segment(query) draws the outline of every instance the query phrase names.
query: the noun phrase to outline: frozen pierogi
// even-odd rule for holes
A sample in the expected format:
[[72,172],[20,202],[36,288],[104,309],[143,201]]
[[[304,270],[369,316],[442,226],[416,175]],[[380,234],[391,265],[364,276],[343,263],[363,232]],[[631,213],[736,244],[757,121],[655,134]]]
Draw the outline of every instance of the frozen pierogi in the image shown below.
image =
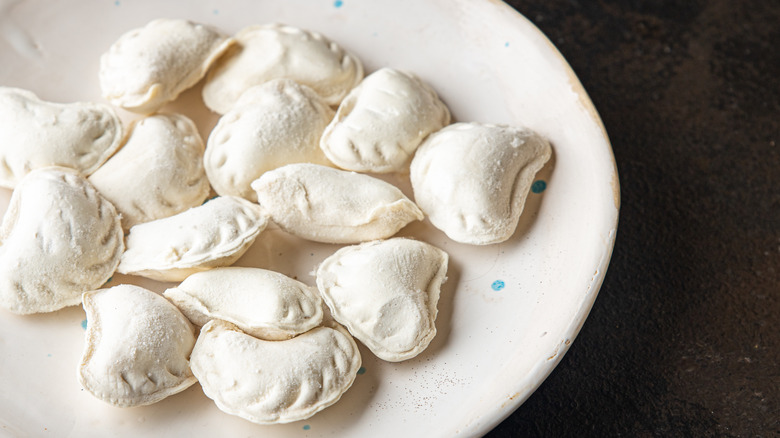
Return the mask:
[[321,326],[288,340],[280,341],[268,341],[257,339],[240,331],[235,325],[219,320],[212,320],[202,328],[191,357],[191,366],[206,395],[213,400],[222,411],[259,424],[287,423],[308,418],[338,401],[353,383],[362,362],[356,343],[347,331],[340,327]]
[[123,125],[113,109],[107,105],[85,102],[63,104],[43,101],[30,91],[7,87],[0,87],[0,187],[12,188],[30,171],[41,167],[58,166],[73,168],[85,175],[91,174],[119,148],[123,137]]
[[191,87],[203,77],[212,63],[235,41],[212,27],[180,19],[158,19],[150,22],[144,27],[132,30],[122,35],[101,58],[99,76],[103,97],[115,105],[131,111],[146,114],[154,112],[166,103],[173,100],[183,91]]
[[424,219],[421,210],[395,186],[370,176],[313,164],[302,163],[287,165],[266,173],[250,185],[258,193],[258,201],[274,222],[287,232],[309,240],[328,243],[353,243],[390,237],[412,221]]
[[80,303],[83,292],[100,287],[114,274],[124,248],[122,231],[116,210],[75,170],[57,167],[49,167],[31,171],[14,190],[0,229],[0,306],[14,313],[25,314],[53,311]]
[[204,144],[193,122],[185,116],[176,114],[157,114],[138,120],[132,125],[124,146],[99,169],[89,177],[89,181],[99,190],[101,194],[111,201],[121,214],[123,228],[128,229],[134,225],[174,215],[195,206],[201,205],[211,191],[203,165]]
[[436,334],[435,322],[441,285],[445,281],[449,259],[447,253],[425,242],[404,238],[394,238],[382,241],[375,241],[342,248],[324,261],[317,270],[317,285],[335,320],[349,329],[350,333],[362,342],[380,359],[395,362],[406,360],[416,356],[427,347]]
[[288,79],[276,79],[251,88],[244,92],[234,107],[221,118],[209,136],[204,159],[205,170],[213,187],[218,194],[240,196],[253,201],[258,199],[250,184],[265,172],[291,163],[306,162],[326,165],[330,164],[319,146],[319,139],[335,112],[310,88]]
[[174,303],[195,325],[202,326],[212,319],[218,319],[232,323],[248,334],[261,339],[270,340],[285,340],[305,332],[321,324],[323,316],[322,301],[316,289],[279,273],[259,268],[241,267],[225,267],[191,275],[176,287],[165,291],[164,296]]
[[366,77],[359,85],[350,92],[340,105],[334,119],[327,127],[321,139],[321,146],[327,157],[335,164],[344,169],[362,172],[384,173],[402,171],[408,163],[415,150],[430,133],[438,130],[450,123],[450,112],[431,87],[412,74],[389,68],[383,68]]
[[156,293],[134,285],[123,284],[115,287],[87,292],[82,296],[88,323],[85,335],[85,344],[78,372],[78,380],[84,388],[100,400],[119,407],[131,407],[151,404],[182,391],[196,382],[190,367],[189,357],[196,339],[193,327],[183,314],[172,304]]
[[336,43],[318,33],[276,23],[246,27],[233,36],[236,42],[215,65],[208,74],[203,90],[204,103],[213,111],[223,114],[230,110],[243,92],[249,88],[277,78],[287,78],[310,87],[321,96],[329,105],[336,106],[344,97],[363,77],[363,66],[359,60]]
[[173,216],[132,226],[126,239],[126,250],[117,269],[119,273],[137,275],[161,281],[181,281],[191,274],[217,267],[230,265],[241,257],[265,228],[269,218],[263,213],[258,205],[237,197],[227,196],[213,199],[200,206],[195,207]]
[[434,226],[443,231],[453,240],[463,243],[481,245],[496,243],[507,240],[515,231],[534,177],[549,159],[552,151],[548,141],[530,129],[510,126],[472,123],[455,123],[429,136],[416,152],[410,167],[410,174],[415,200]]

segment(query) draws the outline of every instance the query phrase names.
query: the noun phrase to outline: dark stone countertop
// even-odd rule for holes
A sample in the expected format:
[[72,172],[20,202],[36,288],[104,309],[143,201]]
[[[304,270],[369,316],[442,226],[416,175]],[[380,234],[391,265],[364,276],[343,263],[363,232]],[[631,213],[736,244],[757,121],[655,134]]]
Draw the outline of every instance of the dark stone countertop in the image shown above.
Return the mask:
[[622,201],[616,245],[604,284],[586,323],[562,362],[529,400],[487,436],[492,437],[584,437],[588,436],[665,437],[780,437],[780,48],[780,2],[773,0],[656,0],[516,0],[507,2],[537,25],[554,43],[573,67],[600,113],[611,140],[620,176]]

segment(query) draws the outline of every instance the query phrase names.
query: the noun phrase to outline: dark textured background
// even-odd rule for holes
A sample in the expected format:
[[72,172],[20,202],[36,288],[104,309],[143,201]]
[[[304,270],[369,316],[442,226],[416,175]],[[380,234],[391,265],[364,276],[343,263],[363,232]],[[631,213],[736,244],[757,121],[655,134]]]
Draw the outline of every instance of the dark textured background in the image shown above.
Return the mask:
[[507,2],[537,25],[561,51],[579,77],[601,115],[611,140],[621,180],[622,204],[617,238],[611,264],[602,288],[584,328],[558,367],[526,403],[492,432],[487,437],[688,436],[780,437],[780,145],[780,0],[647,1],[629,0],[516,0]]

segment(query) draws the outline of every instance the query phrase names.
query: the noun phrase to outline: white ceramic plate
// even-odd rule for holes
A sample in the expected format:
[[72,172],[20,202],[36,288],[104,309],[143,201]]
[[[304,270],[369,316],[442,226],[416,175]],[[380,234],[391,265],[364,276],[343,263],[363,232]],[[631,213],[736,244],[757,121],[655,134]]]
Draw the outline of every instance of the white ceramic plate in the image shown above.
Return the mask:
[[[529,22],[502,2],[483,0],[386,0],[378,1],[338,0],[234,1],[79,0],[0,0],[0,85],[26,88],[51,101],[101,100],[97,80],[98,58],[120,34],[158,17],[185,18],[214,25],[231,34],[247,25],[276,21],[318,31],[342,44],[363,60],[368,72],[385,65],[414,72],[435,87],[457,120],[517,124],[533,128],[551,140],[555,156],[536,178],[546,184],[546,190],[531,194],[516,235],[507,242],[482,248],[457,244],[423,221],[401,232],[441,247],[451,254],[449,279],[442,291],[437,336],[425,352],[413,360],[397,364],[382,362],[361,346],[365,368],[340,402],[308,420],[280,426],[260,426],[220,412],[198,385],[152,406],[122,410],[102,403],[80,388],[75,375],[83,344],[84,311],[78,306],[50,314],[21,317],[0,310],[0,435],[25,436],[243,436],[288,437],[319,436],[354,437],[415,436],[446,437],[483,435],[518,407],[555,367],[583,324],[604,277],[615,238],[619,203],[619,186],[612,152],[601,121],[580,83],[552,44]],[[314,285],[313,268],[338,247],[307,243],[272,228],[237,264],[275,269]],[[205,138],[217,119],[202,106],[198,86],[167,108],[193,117]],[[390,177],[397,183],[410,195],[406,177]],[[170,285],[140,282],[158,291]],[[4,190],[0,202],[3,212],[10,193]],[[132,280],[117,275],[111,283]]]

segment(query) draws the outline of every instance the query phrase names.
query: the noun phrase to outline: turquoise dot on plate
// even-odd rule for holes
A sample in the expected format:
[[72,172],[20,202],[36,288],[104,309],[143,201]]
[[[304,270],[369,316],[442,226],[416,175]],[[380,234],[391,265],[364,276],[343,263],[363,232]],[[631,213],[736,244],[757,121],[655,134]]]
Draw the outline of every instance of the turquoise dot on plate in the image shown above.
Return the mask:
[[499,291],[503,289],[505,286],[505,282],[501,280],[496,280],[491,284],[491,288],[495,291]]
[[88,324],[87,319],[85,319],[81,322],[81,326],[85,331],[86,329]]
[[547,185],[545,181],[541,180],[537,180],[532,184],[531,189],[532,192],[537,194],[541,193],[546,189]]
[[358,370],[357,373],[359,375],[365,374],[366,370],[365,368],[361,366]]
[[311,428],[311,426],[307,424],[308,425],[304,425],[303,428],[303,430],[310,430]]
[[335,0],[333,4],[335,6],[333,7],[339,8],[344,5],[342,0]]

